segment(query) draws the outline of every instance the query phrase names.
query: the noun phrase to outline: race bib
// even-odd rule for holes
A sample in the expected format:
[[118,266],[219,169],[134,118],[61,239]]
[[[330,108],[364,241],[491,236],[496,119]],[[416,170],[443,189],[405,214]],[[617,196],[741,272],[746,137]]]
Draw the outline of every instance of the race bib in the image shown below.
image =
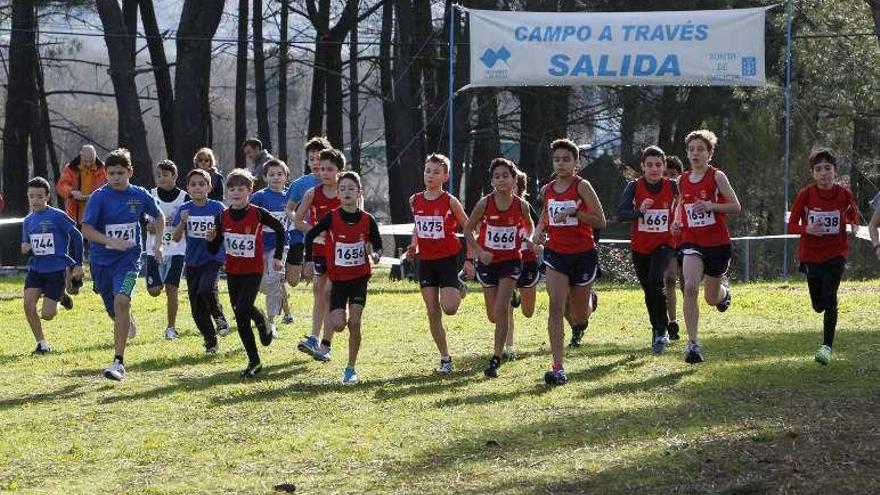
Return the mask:
[[256,235],[252,234],[224,233],[224,245],[226,254],[230,256],[236,257],[251,258],[255,257]]
[[105,226],[105,236],[113,238],[135,241],[137,223],[126,223],[124,224],[109,224]]
[[551,226],[575,226],[578,224],[578,220],[576,216],[566,216],[563,221],[559,222],[555,220],[556,215],[560,212],[570,208],[577,208],[578,202],[574,200],[569,200],[561,201],[550,199],[547,206],[549,221]]
[[[272,217],[276,219],[281,223],[285,230],[289,230],[289,220],[285,212],[269,212]],[[274,232],[272,228],[263,224],[263,232]]]
[[38,256],[55,255],[55,243],[54,234],[50,233],[38,233],[36,234],[30,234],[29,239],[33,255]]
[[664,233],[669,231],[669,218],[670,214],[668,209],[647,209],[644,213],[642,217],[639,218],[638,227],[638,232],[657,233]]
[[713,211],[705,211],[698,213],[695,210],[695,203],[690,203],[688,204],[684,204],[685,211],[687,218],[687,225],[693,228],[710,226],[716,224],[716,218]]
[[189,216],[187,220],[187,237],[205,239],[208,230],[214,227],[214,217],[210,216]]
[[365,245],[363,241],[359,241],[354,243],[336,243],[335,248],[335,265],[342,267],[350,267],[362,265],[366,263],[366,258]]
[[439,216],[415,216],[414,221],[416,234],[418,238],[425,239],[441,239],[445,238],[443,217]]
[[168,228],[167,228],[163,231],[163,235],[162,242],[163,246],[168,246],[174,243],[173,238],[173,231]]
[[496,226],[488,225],[486,230],[485,241],[485,247],[494,250],[511,250],[515,249],[515,244],[517,233],[517,227],[511,226]]
[[808,210],[808,224],[821,226],[821,233],[825,235],[832,234],[836,234],[840,233],[841,223],[840,214],[838,210],[830,211],[822,211]]

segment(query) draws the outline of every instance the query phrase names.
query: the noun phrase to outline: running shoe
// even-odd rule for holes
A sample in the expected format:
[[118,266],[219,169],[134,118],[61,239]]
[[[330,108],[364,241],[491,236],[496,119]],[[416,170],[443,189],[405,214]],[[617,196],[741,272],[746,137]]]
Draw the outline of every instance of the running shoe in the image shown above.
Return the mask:
[[282,322],[282,324],[288,325],[293,323],[294,321],[293,315],[287,314],[283,317]]
[[484,371],[485,376],[492,378],[497,378],[498,374],[497,371],[501,363],[500,358],[493,356],[490,360],[488,365]]
[[724,312],[728,310],[731,305],[731,293],[730,289],[729,284],[726,280],[722,281],[722,286],[726,288],[726,294],[724,298],[716,305],[716,309],[720,312]]
[[571,326],[571,337],[569,347],[576,348],[581,346],[581,342],[585,332],[588,326],[589,322],[586,322],[583,327],[579,327]]
[[826,345],[822,345],[819,349],[815,355],[815,361],[823,365],[828,365],[831,360],[832,356],[832,348]]
[[436,371],[440,374],[446,375],[453,372],[453,366],[451,358],[447,360],[440,359],[440,364]]
[[265,319],[261,318],[256,318],[255,322],[259,335],[260,341],[263,346],[269,346],[272,342],[274,336],[273,333],[274,329],[267,325]]
[[591,312],[595,312],[597,310],[598,306],[598,297],[597,293],[593,290],[591,290],[591,294],[590,297],[592,309]]
[[221,316],[214,319],[217,330],[218,335],[222,337],[227,336],[230,332],[230,328],[228,323],[224,316]]
[[59,302],[61,306],[65,308],[67,310],[72,310],[73,308],[73,301],[71,297],[66,293],[64,293],[61,297]]
[[112,380],[121,381],[124,377],[125,373],[125,369],[124,365],[117,360],[114,360],[113,363],[104,370],[104,377]]
[[521,304],[521,298],[520,294],[518,290],[514,290],[511,298],[510,305],[514,308],[519,308]]
[[699,344],[691,340],[688,344],[687,349],[685,355],[685,362],[691,364],[695,364],[700,363],[704,361]]
[[167,340],[173,340],[178,338],[179,334],[177,330],[173,327],[168,327],[165,331],[164,338]]
[[545,373],[544,378],[546,384],[556,386],[563,385],[567,383],[567,375],[563,368],[556,370],[552,370]]
[[47,345],[42,345],[38,343],[36,346],[35,350],[30,354],[35,355],[43,355],[47,354],[51,352],[51,348]]
[[349,366],[344,369],[342,384],[347,385],[355,385],[358,381],[358,375],[354,367]]
[[680,340],[679,331],[679,325],[675,322],[669,322],[667,325],[668,338],[671,340]]
[[514,347],[506,347],[502,354],[502,359],[509,362],[514,361],[519,357]]
[[652,352],[657,355],[659,355],[663,353],[668,342],[668,338],[661,336],[654,336],[652,344]]
[[319,349],[319,343],[316,337],[312,336],[308,336],[308,337],[298,343],[297,348],[300,351],[314,357],[316,353]]
[[322,350],[321,351],[320,347],[314,352],[313,357],[316,361],[325,362],[329,362],[332,358],[330,349]]
[[245,369],[241,373],[240,377],[247,379],[254,378],[256,374],[258,374],[262,370],[262,366],[259,362],[257,363],[249,363]]
[[220,348],[219,341],[215,340],[214,341],[214,342],[210,344],[206,344],[206,353],[209,354],[216,354],[219,352]]

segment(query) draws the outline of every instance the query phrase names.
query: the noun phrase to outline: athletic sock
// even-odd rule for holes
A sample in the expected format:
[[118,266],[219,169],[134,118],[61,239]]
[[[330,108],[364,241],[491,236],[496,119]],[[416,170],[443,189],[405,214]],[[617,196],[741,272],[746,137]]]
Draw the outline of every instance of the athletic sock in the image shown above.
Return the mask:
[[119,355],[115,355],[114,357],[114,361],[118,361],[120,363],[118,364],[123,364],[123,356]]

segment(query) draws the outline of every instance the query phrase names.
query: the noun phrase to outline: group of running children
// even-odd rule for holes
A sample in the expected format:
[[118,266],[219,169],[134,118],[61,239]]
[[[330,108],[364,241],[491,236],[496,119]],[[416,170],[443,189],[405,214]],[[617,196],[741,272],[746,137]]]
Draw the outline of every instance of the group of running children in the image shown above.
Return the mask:
[[[297,347],[319,361],[330,361],[333,335],[348,328],[348,362],[343,373],[343,384],[357,383],[356,363],[361,341],[361,318],[366,301],[372,263],[378,263],[383,245],[375,219],[363,209],[363,190],[359,174],[346,170],[346,158],[323,138],[313,138],[305,145],[311,172],[287,185],[291,173],[285,163],[274,158],[263,166],[266,187],[254,193],[254,178],[241,168],[222,178],[210,149],[200,149],[186,178],[186,192],[177,188],[177,168],[167,159],[154,168],[157,187],[151,191],[131,184],[132,162],[127,150],[113,150],[106,159],[108,183],[90,196],[80,230],[64,212],[47,205],[51,186],[40,176],[28,182],[30,213],[23,222],[22,253],[31,254],[24,292],[24,310],[41,355],[50,351],[39,320],[52,320],[59,305],[73,307],[69,293],[83,282],[83,237],[88,240],[92,280],[114,325],[115,355],[103,375],[114,380],[123,380],[125,343],[137,334],[130,304],[140,269],[142,229],[146,234],[148,292],[156,297],[164,289],[168,297],[167,339],[176,338],[177,287],[185,265],[191,313],[208,353],[217,353],[221,337],[229,332],[217,291],[218,274],[224,269],[238,333],[249,359],[241,377],[251,378],[262,370],[252,322],[264,347],[278,337],[275,321],[286,305],[285,281],[294,287],[304,278],[313,281],[312,332]],[[493,351],[484,374],[496,378],[503,361],[515,359],[513,312],[517,306],[527,318],[534,314],[537,285],[543,274],[549,297],[548,329],[553,367],[543,375],[548,385],[567,383],[563,361],[566,319],[570,329],[569,347],[579,347],[599,298],[591,287],[601,274],[595,232],[607,226],[603,207],[590,183],[578,176],[579,148],[570,139],[558,139],[550,144],[554,178],[541,189],[542,209],[535,224],[527,201],[527,176],[510,160],[496,157],[489,166],[492,192],[480,199],[469,216],[456,198],[444,190],[450,164],[444,155],[429,154],[424,165],[425,190],[409,198],[415,225],[407,256],[419,258],[419,281],[432,337],[440,354],[439,374],[454,372],[441,315],[455,315],[466,291],[463,280],[476,278],[482,286],[487,317],[495,326]],[[703,284],[705,302],[723,312],[731,306],[731,292],[725,276],[732,253],[726,215],[740,213],[740,203],[725,173],[710,164],[718,141],[710,130],[697,130],[686,136],[689,169],[654,145],[644,149],[639,162],[644,175],[628,184],[615,213],[618,220],[631,223],[631,250],[651,326],[651,349],[658,355],[680,334],[675,314],[675,282],[681,278],[687,343],[684,361],[697,364],[704,360],[699,341],[699,287]],[[800,235],[799,258],[815,312],[824,312],[824,341],[814,359],[828,365],[836,325],[838,288],[848,254],[848,237],[858,228],[852,192],[835,182],[837,159],[830,149],[813,151],[808,161],[815,182],[800,191],[792,208],[789,230]],[[462,229],[467,253],[460,271],[458,229]],[[259,291],[266,295],[266,313],[254,306]]]

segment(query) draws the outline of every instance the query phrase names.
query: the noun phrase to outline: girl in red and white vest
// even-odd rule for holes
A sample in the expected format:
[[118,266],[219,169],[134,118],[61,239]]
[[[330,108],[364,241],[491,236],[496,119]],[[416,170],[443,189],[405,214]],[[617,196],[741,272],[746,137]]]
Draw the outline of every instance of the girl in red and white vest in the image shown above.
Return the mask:
[[317,352],[318,356],[330,353],[332,335],[348,327],[349,332],[349,350],[348,363],[343,374],[343,384],[355,384],[359,379],[355,368],[361,341],[361,319],[367,296],[367,285],[371,275],[370,261],[378,263],[381,255],[382,243],[377,224],[372,216],[358,207],[362,194],[361,178],[356,172],[345,172],[339,175],[337,185],[338,195],[341,206],[323,217],[305,236],[305,260],[311,259],[314,242],[319,235],[325,234],[324,252],[327,264],[327,273],[331,284],[329,312],[325,320],[324,337]]
[[272,333],[263,314],[254,304],[260,288],[264,267],[262,234],[264,225],[272,229],[276,234],[273,269],[280,271],[283,266],[282,259],[285,241],[285,227],[264,208],[249,204],[250,195],[253,191],[254,178],[244,169],[234,169],[226,178],[226,197],[230,205],[214,219],[214,227],[207,230],[208,250],[213,253],[219,252],[221,245],[225,252],[225,265],[229,295],[235,315],[238,333],[248,356],[248,364],[241,374],[242,378],[253,378],[262,368],[250,321],[256,324],[262,345],[267,346],[272,342]]
[[[800,234],[798,254],[800,269],[806,276],[813,309],[819,313],[824,312],[823,323],[823,344],[815,355],[815,361],[827,366],[831,359],[831,351],[836,328],[838,312],[837,292],[849,252],[849,238],[858,232],[857,211],[852,192],[846,187],[836,183],[837,158],[831,149],[817,149],[811,153],[809,162],[815,183],[800,190],[794,201],[788,225],[790,233]],[[852,224],[848,234],[846,224]]]
[[[530,233],[534,230],[527,202],[514,194],[518,169],[512,161],[502,158],[496,158],[491,163],[489,173],[494,191],[481,199],[475,206],[465,226],[464,236],[477,258],[476,277],[483,287],[486,312],[489,320],[495,324],[495,333],[493,354],[484,372],[487,377],[496,378],[509,328],[509,309],[512,295],[522,271],[521,248],[522,242],[531,243],[531,235],[523,241],[520,230]],[[479,228],[479,239],[475,238],[473,234]]]
[[668,320],[664,276],[672,259],[676,257],[673,237],[670,230],[678,197],[678,188],[676,183],[663,177],[666,160],[664,151],[656,146],[651,146],[642,151],[641,165],[644,175],[638,179],[629,183],[623,193],[616,214],[618,221],[631,223],[630,246],[636,273],[645,296],[645,302],[652,330],[652,351],[656,354],[662,353],[669,342],[667,330]]
[[716,148],[717,138],[710,130],[696,130],[686,136],[687,152],[691,167],[679,180],[680,203],[672,231],[681,231],[681,243],[679,251],[683,257],[684,298],[683,309],[689,340],[685,355],[685,361],[691,364],[703,362],[702,352],[698,343],[699,307],[697,300],[701,279],[704,284],[704,300],[722,312],[729,308],[731,301],[729,286],[721,281],[728,268],[732,252],[731,242],[726,220],[727,214],[738,214],[742,208],[726,174],[709,164]]

